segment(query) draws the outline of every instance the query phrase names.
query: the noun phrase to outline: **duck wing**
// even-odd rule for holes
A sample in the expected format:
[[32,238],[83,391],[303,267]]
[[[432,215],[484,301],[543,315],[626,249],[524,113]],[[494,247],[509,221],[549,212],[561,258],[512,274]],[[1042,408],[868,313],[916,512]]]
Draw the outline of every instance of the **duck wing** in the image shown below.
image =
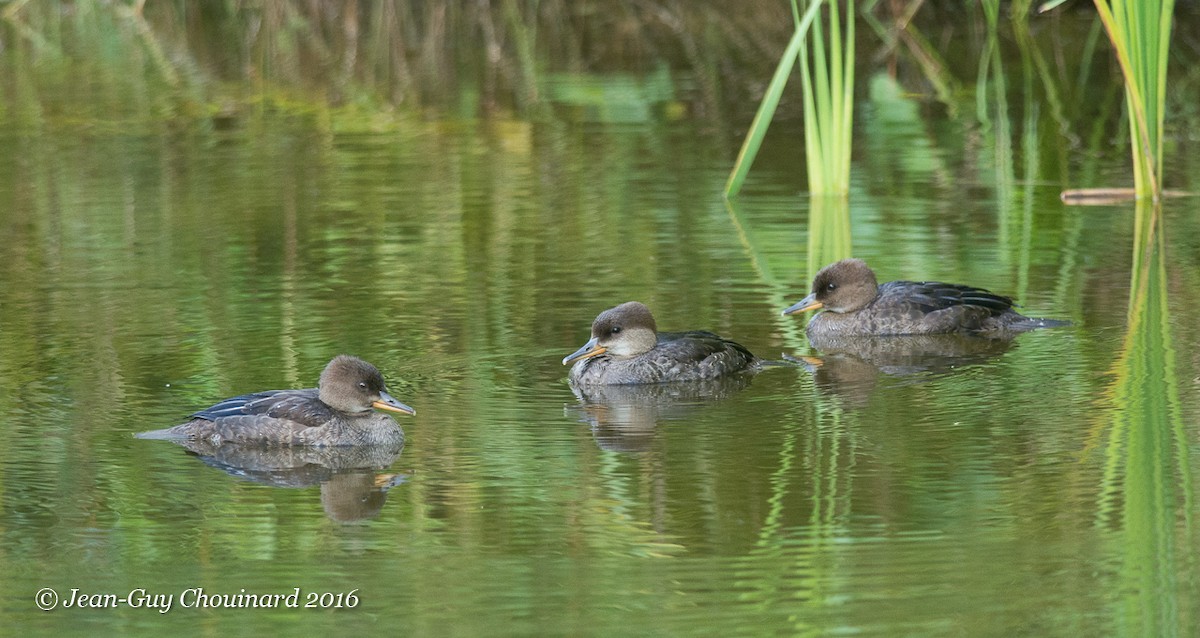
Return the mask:
[[880,295],[871,307],[877,334],[925,334],[985,331],[995,327],[994,323],[1021,317],[1013,309],[1013,300],[976,287],[938,282],[895,281],[880,286]]
[[968,306],[986,310],[988,315],[997,315],[1013,309],[1014,303],[1011,298],[995,294],[985,289],[963,285],[938,282],[924,282],[896,281],[887,283],[880,287],[881,296],[895,303],[903,303],[926,314],[959,306]]
[[206,409],[192,414],[192,418],[199,418],[212,421],[222,418],[242,416],[267,417],[286,420],[310,427],[319,427],[336,416],[334,410],[318,398],[318,390],[313,388],[301,390],[275,390],[252,393],[226,399]]
[[707,331],[686,331],[688,332],[659,333],[656,350],[660,350],[663,356],[673,364],[686,368],[689,363],[699,364],[705,378],[743,370],[753,365],[756,359],[750,351],[740,344]]
[[735,342],[725,339],[709,331],[688,331],[684,332],[672,332],[658,333],[658,347],[667,347],[681,359],[686,360],[701,361],[712,355],[724,352],[730,349],[741,352],[748,356],[752,356],[746,348]]

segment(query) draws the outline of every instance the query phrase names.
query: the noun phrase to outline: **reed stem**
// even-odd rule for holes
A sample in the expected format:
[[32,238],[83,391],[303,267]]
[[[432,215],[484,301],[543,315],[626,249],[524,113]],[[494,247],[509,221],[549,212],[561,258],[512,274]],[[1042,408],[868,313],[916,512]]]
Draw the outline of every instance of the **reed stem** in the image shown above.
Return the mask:
[[1131,121],[1130,129],[1136,193],[1140,197],[1149,197],[1157,201],[1161,196],[1162,140],[1166,91],[1167,61],[1174,4],[1174,0],[1093,0],[1111,42],[1125,80],[1126,101]]
[[[805,142],[809,189],[814,194],[835,194],[843,196],[848,194],[852,126],[853,121],[854,49],[854,1],[847,0],[844,29],[837,0],[802,0],[804,10],[793,0],[793,16],[796,22],[796,29],[761,102],[726,185],[725,194],[730,198],[738,193],[760,147],[796,59],[800,60],[805,122]],[[816,17],[823,5],[828,5],[829,43],[826,47],[825,28]]]

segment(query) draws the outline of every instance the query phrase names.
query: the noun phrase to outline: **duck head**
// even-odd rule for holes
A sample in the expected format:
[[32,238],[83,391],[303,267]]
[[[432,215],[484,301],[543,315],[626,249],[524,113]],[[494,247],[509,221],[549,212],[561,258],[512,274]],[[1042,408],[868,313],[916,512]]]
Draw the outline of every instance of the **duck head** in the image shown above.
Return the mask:
[[874,273],[861,259],[845,259],[826,266],[819,271],[814,278],[810,294],[799,302],[781,311],[784,316],[822,308],[829,311],[839,313],[854,312],[861,309],[871,302],[878,294],[878,284]]
[[578,350],[562,360],[564,365],[583,359],[605,354],[618,358],[632,357],[650,351],[657,343],[657,330],[655,321],[649,309],[639,302],[627,302],[599,314],[592,324],[591,339]]
[[336,410],[347,413],[361,413],[369,411],[373,408],[410,415],[415,414],[414,409],[398,401],[387,392],[383,377],[375,366],[358,358],[347,355],[339,355],[329,362],[321,374],[318,389],[319,399]]

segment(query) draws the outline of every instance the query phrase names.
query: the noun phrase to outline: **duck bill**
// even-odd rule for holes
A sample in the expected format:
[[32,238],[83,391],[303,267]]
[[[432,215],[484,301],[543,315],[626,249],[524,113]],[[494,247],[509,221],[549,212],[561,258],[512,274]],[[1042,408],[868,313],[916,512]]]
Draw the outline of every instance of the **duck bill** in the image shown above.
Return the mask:
[[785,316],[823,308],[823,303],[816,300],[815,293],[809,295],[797,303],[783,310],[781,314]]
[[410,415],[415,415],[415,409],[400,402],[383,390],[380,394],[380,400],[372,402],[372,407],[382,410]]
[[606,348],[598,345],[598,339],[594,337],[587,342],[587,343],[574,353],[566,357],[562,360],[563,366],[575,361],[592,357],[606,353]]

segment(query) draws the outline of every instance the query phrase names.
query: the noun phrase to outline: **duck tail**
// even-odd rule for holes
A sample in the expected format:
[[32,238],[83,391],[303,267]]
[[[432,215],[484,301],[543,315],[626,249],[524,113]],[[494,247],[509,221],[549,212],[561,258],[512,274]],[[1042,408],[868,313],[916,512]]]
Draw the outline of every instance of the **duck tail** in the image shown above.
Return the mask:
[[1064,327],[1072,325],[1072,321],[1055,319],[1026,317],[1021,317],[1021,319],[1009,324],[1005,329],[1016,331],[1028,331],[1038,329]]
[[811,357],[796,357],[786,353],[782,353],[783,360],[757,359],[756,363],[759,368],[778,367],[803,368],[809,368],[812,364]]
[[139,439],[162,440],[179,440],[189,438],[185,435],[175,431],[175,427],[157,430],[135,433],[134,437]]

